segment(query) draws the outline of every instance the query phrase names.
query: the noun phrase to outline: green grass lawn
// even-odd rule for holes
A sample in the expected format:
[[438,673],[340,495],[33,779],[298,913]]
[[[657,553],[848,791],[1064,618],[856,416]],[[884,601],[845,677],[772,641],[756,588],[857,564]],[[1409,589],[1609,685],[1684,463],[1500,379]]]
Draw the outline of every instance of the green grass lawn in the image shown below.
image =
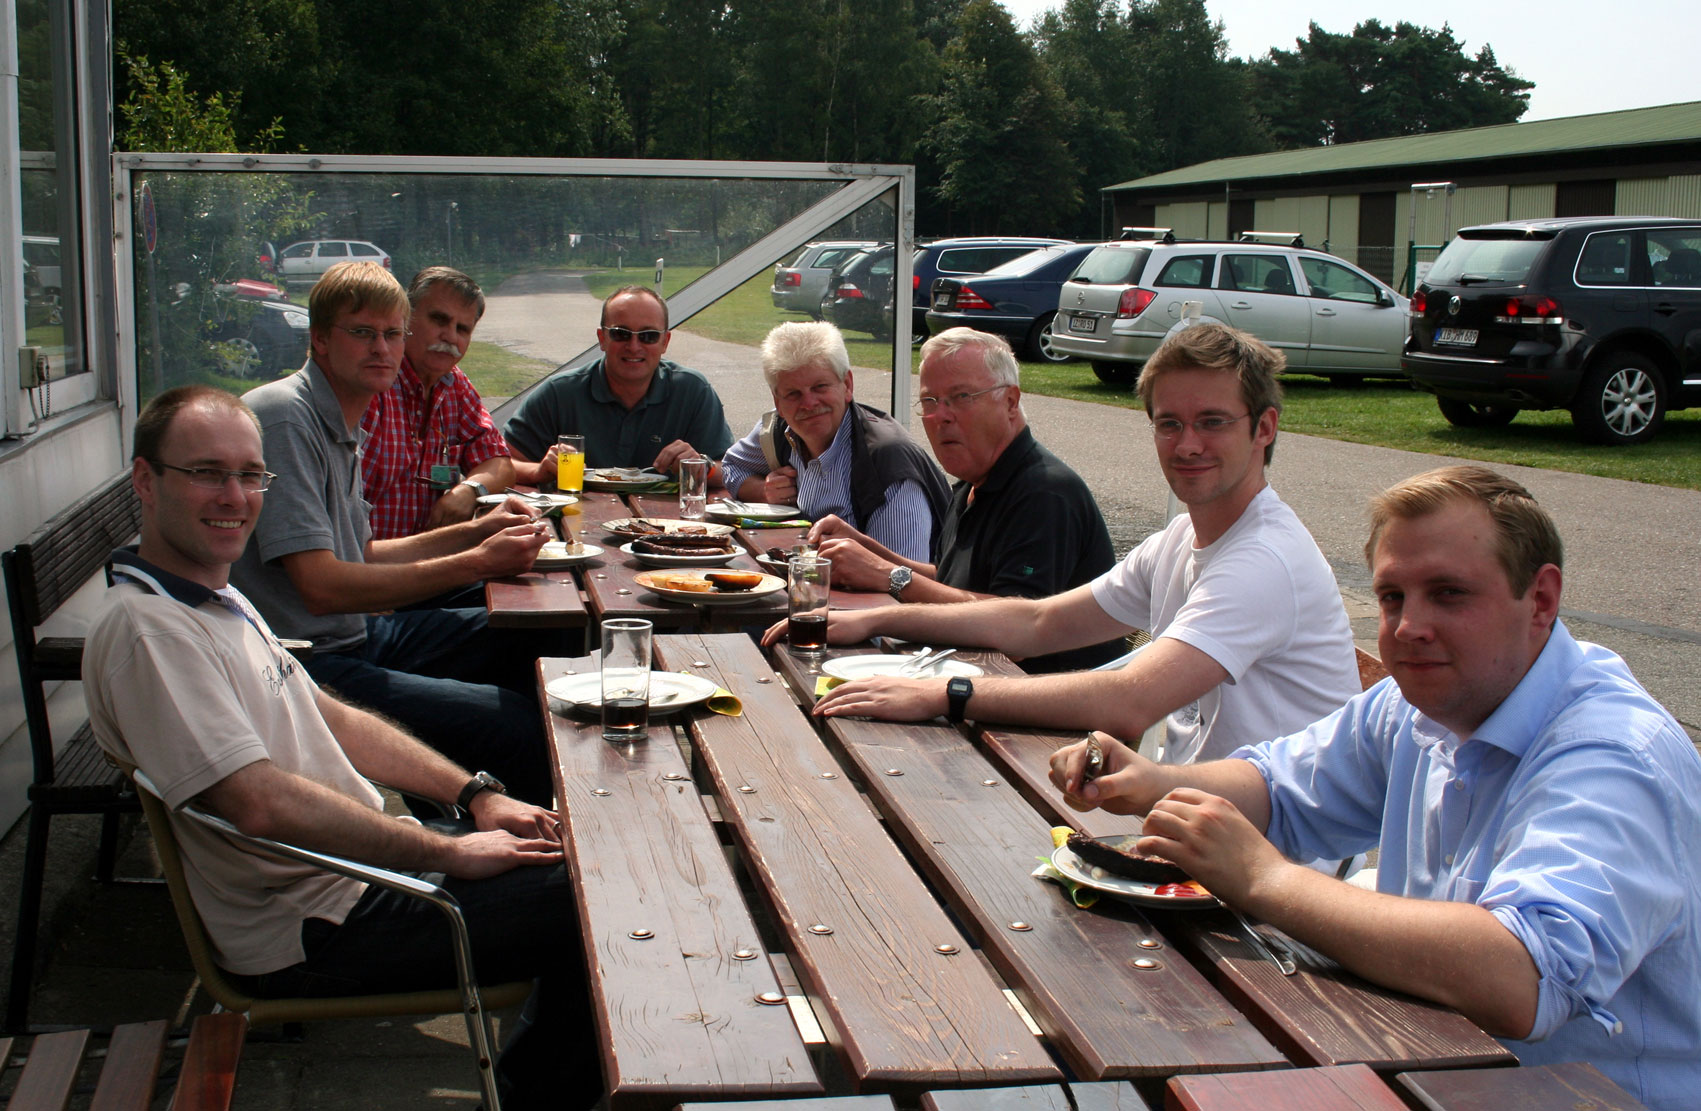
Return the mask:
[[474,340],[469,346],[459,365],[483,397],[510,397],[555,370],[557,364],[516,354],[498,345]]
[[[1565,411],[1521,413],[1509,427],[1489,429],[1458,429],[1442,419],[1433,397],[1393,382],[1371,382],[1355,387],[1335,385],[1323,378],[1297,374],[1285,379],[1286,400],[1281,427],[1293,432],[1433,454],[1558,470],[1701,490],[1701,410],[1674,412],[1652,443],[1630,448],[1611,448],[1582,443]],[[777,322],[809,318],[774,308],[768,295],[772,276],[764,271],[687,323],[690,331],[723,341],[756,345]],[[1138,398],[1129,390],[1101,385],[1086,363],[1046,364],[1022,362],[1022,387],[1030,393],[1138,409]],[[890,346],[860,333],[846,333],[853,365],[884,368],[890,361]],[[601,297],[623,284],[648,283],[651,271],[597,272],[585,277],[592,291]],[[673,294],[708,268],[679,267],[665,272],[664,291]]]

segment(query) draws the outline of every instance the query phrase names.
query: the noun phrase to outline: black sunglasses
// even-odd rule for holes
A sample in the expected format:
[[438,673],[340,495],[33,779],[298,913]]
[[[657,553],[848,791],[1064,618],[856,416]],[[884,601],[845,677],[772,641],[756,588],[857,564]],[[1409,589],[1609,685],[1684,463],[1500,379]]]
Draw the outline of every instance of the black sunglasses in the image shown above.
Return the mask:
[[649,329],[634,332],[626,327],[611,326],[603,329],[606,336],[616,343],[624,343],[630,341],[635,336],[644,345],[654,345],[660,342],[664,334],[661,330]]

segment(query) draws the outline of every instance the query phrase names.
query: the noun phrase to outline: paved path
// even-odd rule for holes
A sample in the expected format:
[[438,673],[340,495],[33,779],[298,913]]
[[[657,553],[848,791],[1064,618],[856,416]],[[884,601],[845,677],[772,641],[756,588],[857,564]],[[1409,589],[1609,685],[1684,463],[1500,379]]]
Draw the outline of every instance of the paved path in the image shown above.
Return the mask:
[[[1567,557],[1564,617],[1575,634],[1605,644],[1625,656],[1640,679],[1701,740],[1701,585],[1701,493],[1531,468],[1500,467],[1526,485],[1559,520]],[[1333,566],[1361,643],[1375,640],[1375,612],[1362,555],[1366,501],[1371,494],[1412,473],[1459,460],[1288,433],[1280,436],[1270,481],[1306,523]],[[1168,496],[1141,413],[1108,406],[1030,395],[1023,400],[1036,435],[1089,481],[1121,552],[1163,523]],[[547,361],[565,362],[594,340],[598,306],[578,278],[562,271],[516,276],[493,294],[477,337]],[[735,435],[743,435],[770,404],[754,348],[706,339],[683,329],[676,332],[668,355],[709,375],[722,397]],[[890,394],[889,373],[857,371],[858,397],[884,407]]]

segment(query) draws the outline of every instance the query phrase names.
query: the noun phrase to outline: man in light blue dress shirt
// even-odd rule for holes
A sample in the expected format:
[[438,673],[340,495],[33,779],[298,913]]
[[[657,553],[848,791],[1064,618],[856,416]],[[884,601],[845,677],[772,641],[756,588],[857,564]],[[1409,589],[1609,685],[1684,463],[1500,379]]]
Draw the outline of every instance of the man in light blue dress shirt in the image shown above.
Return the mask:
[[[1589,1061],[1655,1111],[1694,1108],[1701,1095],[1701,759],[1684,731],[1608,649],[1575,640],[1559,620],[1561,545],[1551,520],[1523,488],[1482,467],[1451,467],[1410,478],[1374,499],[1368,556],[1381,611],[1380,648],[1389,678],[1303,732],[1239,750],[1227,760],[1190,766],[1154,765],[1107,739],[1106,774],[1083,785],[1084,744],[1059,752],[1051,773],[1075,805],[1148,814],[1139,850],[1171,858],[1232,906],[1257,915],[1374,982],[1452,1006],[1507,1043],[1525,1064]],[[1342,856],[1380,847],[1376,892],[1362,890],[1290,863],[1286,857]]]

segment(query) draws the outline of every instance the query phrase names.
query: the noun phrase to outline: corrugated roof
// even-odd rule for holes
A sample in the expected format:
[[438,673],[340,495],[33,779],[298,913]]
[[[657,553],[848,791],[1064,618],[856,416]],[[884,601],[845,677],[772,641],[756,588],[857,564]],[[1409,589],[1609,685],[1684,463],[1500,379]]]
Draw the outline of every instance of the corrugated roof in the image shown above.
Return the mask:
[[1462,161],[1701,140],[1701,100],[1683,103],[1325,146],[1213,160],[1110,186],[1109,191],[1367,170],[1417,164]]

